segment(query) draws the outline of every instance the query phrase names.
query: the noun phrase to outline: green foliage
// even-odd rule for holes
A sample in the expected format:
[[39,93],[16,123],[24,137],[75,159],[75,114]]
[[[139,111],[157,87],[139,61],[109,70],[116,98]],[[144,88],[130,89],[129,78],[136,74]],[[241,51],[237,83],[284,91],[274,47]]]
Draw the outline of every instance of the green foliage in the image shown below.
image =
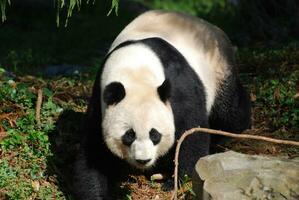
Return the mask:
[[[0,98],[3,100],[6,100],[12,102],[16,104],[18,104],[23,107],[32,107],[32,98],[34,98],[34,94],[28,92],[28,89],[25,84],[16,84],[16,82],[15,81],[10,79],[4,82],[1,82],[2,86],[1,84]],[[2,112],[5,112],[5,109],[3,109]],[[9,108],[7,107],[7,109],[11,109]]]
[[126,196],[126,200],[132,200],[132,198],[128,193]]
[[256,97],[254,105],[259,112],[256,112],[257,118],[264,119],[270,128],[275,130],[284,129],[298,131],[299,129],[299,99],[294,97],[298,92],[299,71],[298,65],[299,51],[297,43],[292,43],[284,47],[273,49],[243,50],[239,53],[242,63],[247,63],[244,69],[250,73],[254,74],[255,78],[251,81],[251,85],[249,86]]
[[180,182],[180,188],[185,187],[188,192],[189,193],[193,196],[196,196],[195,192],[193,191],[191,183],[191,179],[188,175],[184,175],[184,176],[181,180],[180,178],[179,184]]
[[6,11],[6,7],[8,3],[10,6],[10,3],[11,5],[10,0],[1,0],[0,2],[1,14],[2,22],[6,20],[6,14],[5,16]]
[[107,15],[108,16],[111,14],[114,9],[115,11],[115,15],[118,15],[119,4],[119,0],[112,0],[112,3],[111,8]]
[[271,124],[274,128],[279,128],[283,127],[292,128],[299,128],[299,103],[298,99],[294,98],[296,91],[296,83],[298,80],[299,74],[298,70],[284,76],[266,79],[263,77],[259,77],[256,79],[257,85],[256,83],[257,106],[264,108],[265,116],[269,117]]
[[57,6],[57,10],[56,21],[58,27],[60,23],[60,10],[64,8],[65,7],[67,7],[67,13],[66,17],[65,26],[67,26],[69,17],[71,17],[74,9],[76,6],[78,10],[80,10],[81,4],[82,3],[81,0],[71,0],[67,1],[63,0],[58,0],[57,3],[56,8]]
[[[47,172],[47,159],[53,155],[50,149],[49,133],[54,129],[54,120],[48,120],[52,117],[53,118],[58,115],[61,110],[52,100],[50,97],[46,99],[41,111],[42,125],[38,126],[35,120],[35,112],[34,108],[36,99],[36,94],[30,89],[30,85],[23,83],[17,83],[14,81],[0,76],[0,97],[1,101],[0,106],[1,107],[0,116],[10,114],[5,119],[0,121],[0,127],[6,131],[6,137],[0,141],[0,149],[2,157],[0,161],[0,184],[1,192],[4,192],[6,199],[52,199],[55,195],[57,199],[65,199],[61,191],[59,191],[58,186],[52,185],[50,183],[51,176]],[[34,188],[34,184],[38,184],[38,188]]]

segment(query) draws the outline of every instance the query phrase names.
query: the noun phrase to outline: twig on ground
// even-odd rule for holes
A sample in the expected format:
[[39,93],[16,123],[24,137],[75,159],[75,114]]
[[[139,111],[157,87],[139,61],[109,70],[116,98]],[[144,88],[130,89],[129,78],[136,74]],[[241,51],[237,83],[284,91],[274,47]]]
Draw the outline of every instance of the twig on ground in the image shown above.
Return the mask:
[[39,127],[41,123],[40,116],[42,101],[43,94],[43,90],[39,88],[37,92],[38,97],[37,95],[36,109],[35,111],[36,121]]
[[179,163],[178,160],[180,147],[185,138],[190,135],[196,132],[202,132],[210,134],[219,135],[236,138],[251,139],[258,140],[275,143],[278,144],[283,144],[290,145],[299,146],[299,142],[295,141],[283,140],[270,138],[268,137],[255,135],[243,134],[236,134],[228,132],[217,130],[210,129],[206,128],[201,128],[197,127],[199,128],[193,128],[184,132],[184,133],[179,139],[177,142],[177,146],[176,147],[174,163],[175,163],[174,178],[174,189],[172,197],[172,199],[177,200],[178,182],[178,167]]

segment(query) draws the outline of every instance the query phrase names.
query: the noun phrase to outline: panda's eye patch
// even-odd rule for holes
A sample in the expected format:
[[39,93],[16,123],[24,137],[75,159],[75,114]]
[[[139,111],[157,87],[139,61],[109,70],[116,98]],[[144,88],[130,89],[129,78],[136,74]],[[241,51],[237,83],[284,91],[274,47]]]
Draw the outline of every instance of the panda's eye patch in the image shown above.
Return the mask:
[[155,146],[156,145],[160,142],[162,136],[157,130],[153,128],[152,130],[151,128],[150,134],[149,132],[150,138]]
[[136,138],[136,135],[133,129],[128,129],[130,130],[127,130],[123,136],[121,137],[123,138],[121,138],[124,145],[129,146],[133,143]]

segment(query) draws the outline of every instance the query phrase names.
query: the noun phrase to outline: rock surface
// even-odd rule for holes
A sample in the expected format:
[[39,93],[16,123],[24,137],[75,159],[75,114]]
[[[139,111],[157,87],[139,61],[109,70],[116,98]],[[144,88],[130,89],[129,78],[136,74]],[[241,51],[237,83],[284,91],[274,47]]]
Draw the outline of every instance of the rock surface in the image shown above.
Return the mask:
[[197,163],[195,169],[197,174],[193,178],[193,188],[196,194],[196,199],[205,200],[250,200],[254,199],[259,200],[299,200],[299,160],[293,160],[273,157],[257,156],[248,155],[230,151],[216,154],[201,158]]

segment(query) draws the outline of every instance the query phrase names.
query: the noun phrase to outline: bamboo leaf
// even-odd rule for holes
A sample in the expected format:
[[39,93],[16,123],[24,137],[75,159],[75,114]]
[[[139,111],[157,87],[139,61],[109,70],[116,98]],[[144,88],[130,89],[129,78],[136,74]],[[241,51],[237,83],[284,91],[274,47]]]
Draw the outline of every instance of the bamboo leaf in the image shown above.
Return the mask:
[[118,16],[119,2],[119,0],[112,0],[112,3],[111,8],[108,13],[107,16],[108,16],[113,12],[111,11],[115,10],[115,14]]
[[7,2],[10,6],[10,3],[11,5],[10,0],[2,0],[0,1],[1,13],[1,18],[3,23],[6,19],[6,10]]

